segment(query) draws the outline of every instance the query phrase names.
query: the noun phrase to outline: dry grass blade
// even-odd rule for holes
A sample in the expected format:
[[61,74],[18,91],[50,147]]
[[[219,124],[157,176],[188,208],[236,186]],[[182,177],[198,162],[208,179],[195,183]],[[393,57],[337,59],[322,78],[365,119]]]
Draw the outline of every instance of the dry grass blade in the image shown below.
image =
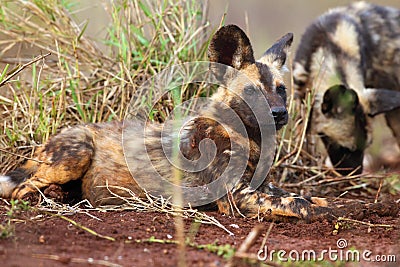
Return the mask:
[[246,238],[242,243],[239,248],[235,254],[240,257],[241,252],[242,253],[246,253],[254,243],[261,233],[264,228],[262,225],[256,225],[251,231]]
[[267,231],[259,249],[259,251],[263,251],[265,249],[265,245],[273,227],[274,227],[275,223],[273,222],[272,222],[267,230]]
[[6,84],[9,80],[18,74],[23,70],[34,63],[45,58],[51,54],[52,53],[46,53],[48,54],[38,56],[32,60],[27,63],[24,64],[15,69],[10,71],[4,79],[0,81],[0,87],[1,87]]
[[71,219],[66,217],[66,216],[54,214],[48,213],[48,215],[54,216],[62,219],[83,230],[95,236],[111,241],[115,241],[115,238],[108,236],[103,235],[98,233],[91,229],[85,226],[84,226],[77,222]]
[[395,227],[394,225],[382,224],[375,224],[367,222],[365,222],[348,218],[340,217],[336,220],[339,222],[342,221],[349,222],[357,224],[367,225],[369,227],[378,227],[391,228]]
[[38,160],[34,158],[30,157],[25,157],[27,156],[20,155],[16,153],[11,152],[4,149],[0,148],[0,151],[5,153],[20,157],[21,158],[28,160],[32,160],[40,163],[45,163],[45,161]]
[[258,259],[256,255],[249,253],[248,252],[248,251],[262,232],[263,226],[261,225],[256,225],[247,236],[238,249],[230,260],[225,266],[226,267],[243,266],[259,266],[258,264],[256,265],[248,263],[249,264],[243,264],[243,262],[247,262],[251,261],[258,262]]

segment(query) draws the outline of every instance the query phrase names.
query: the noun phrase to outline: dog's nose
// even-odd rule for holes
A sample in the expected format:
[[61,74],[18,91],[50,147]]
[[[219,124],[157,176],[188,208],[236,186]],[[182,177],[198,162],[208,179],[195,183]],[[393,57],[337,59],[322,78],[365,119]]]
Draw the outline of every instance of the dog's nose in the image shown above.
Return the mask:
[[287,111],[285,107],[273,107],[271,108],[272,114],[273,116],[276,121],[279,121],[283,118],[287,117]]
[[275,125],[280,126],[276,128],[280,128],[284,125],[287,124],[288,120],[288,116],[287,109],[284,107],[272,107],[271,110],[273,116],[275,121]]

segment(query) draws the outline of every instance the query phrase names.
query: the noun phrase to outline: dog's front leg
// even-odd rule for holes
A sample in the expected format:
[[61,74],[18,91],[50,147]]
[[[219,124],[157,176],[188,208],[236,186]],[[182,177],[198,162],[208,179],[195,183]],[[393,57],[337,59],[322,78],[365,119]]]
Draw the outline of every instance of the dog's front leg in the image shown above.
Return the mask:
[[324,218],[331,216],[331,209],[327,206],[327,202],[322,198],[317,198],[313,197],[309,198],[287,192],[271,184],[267,184],[267,188],[263,188],[263,191],[251,189],[248,184],[241,182],[224,197],[217,201],[220,212],[227,214],[240,214],[246,217],[263,219],[277,221],[284,221],[303,220],[309,222]]

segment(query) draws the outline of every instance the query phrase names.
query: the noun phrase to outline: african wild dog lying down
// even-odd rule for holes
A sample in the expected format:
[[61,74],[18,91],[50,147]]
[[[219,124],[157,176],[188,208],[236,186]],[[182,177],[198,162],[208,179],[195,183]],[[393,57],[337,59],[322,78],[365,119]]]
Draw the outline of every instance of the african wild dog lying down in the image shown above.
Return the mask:
[[294,83],[296,95],[301,98],[305,97],[307,90],[314,90],[315,96],[309,129],[311,134],[316,134],[320,136],[325,146],[332,163],[341,174],[356,173],[361,173],[364,151],[371,141],[369,119],[380,113],[385,113],[386,120],[400,145],[400,118],[398,108],[400,104],[400,75],[400,10],[393,8],[358,2],[346,7],[341,7],[333,9],[321,16],[309,26],[303,35],[296,53],[293,68]]
[[[282,79],[281,72],[286,60],[287,51],[292,42],[293,34],[287,34],[275,43],[257,62],[254,58],[252,47],[246,34],[237,26],[229,25],[218,30],[211,40],[208,53],[210,61],[228,65],[246,75],[262,94],[255,94],[255,88],[243,82],[241,78],[225,73],[224,79],[228,79],[229,90],[220,87],[208,105],[201,113],[208,116],[191,117],[181,133],[180,148],[182,153],[190,160],[197,159],[200,155],[201,146],[200,142],[204,139],[212,139],[216,145],[217,150],[214,160],[203,170],[192,173],[188,172],[183,174],[183,181],[194,185],[216,180],[228,162],[232,161],[234,165],[243,162],[248,165],[243,172],[236,174],[241,177],[229,193],[216,201],[219,211],[226,214],[232,214],[238,211],[248,217],[257,217],[269,219],[298,219],[312,220],[327,212],[326,201],[320,198],[304,197],[288,193],[265,181],[258,189],[250,188],[250,181],[259,162],[260,150],[260,137],[259,126],[254,115],[243,102],[244,98],[256,103],[261,98],[268,101],[273,117],[271,126],[279,129],[288,122],[288,114],[286,108],[286,88]],[[95,206],[111,204],[119,204],[124,201],[109,192],[124,196],[128,192],[111,186],[123,187],[138,195],[143,195],[143,191],[133,178],[126,164],[121,143],[121,135],[123,124],[118,122],[81,125],[63,130],[60,134],[53,137],[37,151],[36,158],[40,162],[30,160],[23,166],[1,177],[0,188],[0,196],[21,199],[37,193],[36,188],[43,189],[52,184],[64,184],[72,180],[82,180],[82,198],[88,199]],[[152,138],[147,152],[150,158],[156,159],[158,166],[165,167],[165,175],[171,175],[171,167],[164,157],[160,142],[161,125],[154,124],[148,130]],[[218,122],[220,116],[227,107],[234,110],[245,126],[247,137],[227,121],[228,128],[224,128]],[[250,141],[250,157],[245,159],[230,152],[230,141],[240,146]],[[127,124],[134,130],[139,126],[133,121]],[[128,136],[128,141],[134,142],[134,136]],[[140,168],[145,173],[148,165]],[[267,107],[258,107],[269,112]],[[145,177],[151,182],[152,176]]]

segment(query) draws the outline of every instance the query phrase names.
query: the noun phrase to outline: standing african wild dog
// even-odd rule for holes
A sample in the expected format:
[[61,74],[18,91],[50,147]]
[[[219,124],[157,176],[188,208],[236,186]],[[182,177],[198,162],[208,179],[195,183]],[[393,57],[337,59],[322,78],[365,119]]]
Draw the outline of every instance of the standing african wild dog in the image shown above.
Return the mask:
[[[187,172],[183,174],[183,183],[195,185],[216,180],[230,160],[235,166],[242,162],[248,163],[246,169],[236,175],[242,175],[229,194],[216,201],[219,211],[228,214],[236,212],[230,205],[232,201],[240,212],[249,217],[261,217],[273,219],[293,218],[314,219],[327,211],[325,200],[317,198],[306,198],[288,193],[266,182],[257,190],[250,187],[250,181],[259,162],[260,152],[260,139],[259,126],[252,112],[242,99],[247,98],[254,102],[263,99],[268,101],[275,122],[272,127],[279,129],[287,123],[288,116],[286,108],[286,88],[281,77],[281,70],[286,60],[287,51],[292,42],[293,34],[287,34],[275,43],[257,62],[254,58],[253,52],[249,39],[241,29],[233,25],[228,25],[218,30],[211,40],[208,53],[210,61],[231,66],[246,76],[253,84],[244,83],[242,78],[225,73],[224,79],[228,79],[229,89],[220,87],[209,104],[201,113],[208,116],[195,116],[181,129],[180,148],[183,155],[191,161],[200,157],[201,141],[205,139],[212,139],[217,148],[215,158],[205,169],[193,173]],[[37,161],[29,161],[23,166],[3,176],[0,185],[0,195],[8,197],[22,198],[36,191],[35,187],[42,189],[52,184],[64,184],[72,180],[82,179],[82,195],[96,206],[108,204],[121,204],[121,199],[110,193],[110,189],[113,193],[123,196],[127,195],[127,191],[112,186],[123,187],[138,195],[143,193],[137,182],[133,179],[125,161],[121,139],[122,127],[129,127],[132,134],[126,137],[130,143],[135,144],[135,133],[143,132],[143,125],[136,121],[130,121],[124,124],[117,122],[80,125],[63,131],[49,140],[36,154]],[[161,125],[154,124],[146,128],[149,139],[147,154],[164,175],[171,176],[171,166],[164,156],[161,146]],[[217,122],[227,108],[234,110],[245,126],[248,138],[227,120],[228,129]],[[247,159],[231,152],[231,142],[240,146],[249,141],[250,155]],[[137,169],[152,183],[152,176],[147,174],[148,166],[141,166],[139,161]],[[144,152],[130,155],[139,159],[145,156]],[[253,85],[263,94],[256,94]]]
[[362,165],[364,150],[370,142],[370,133],[369,118],[380,113],[385,113],[386,120],[400,145],[400,117],[397,109],[400,105],[400,87],[400,10],[393,8],[358,2],[346,7],[341,7],[333,9],[321,16],[309,26],[303,35],[295,56],[293,72],[296,95],[301,98],[305,97],[307,90],[314,90],[315,96],[309,129],[312,134],[318,134],[322,139],[332,163],[341,173],[346,174],[351,172],[360,173],[362,169]]

